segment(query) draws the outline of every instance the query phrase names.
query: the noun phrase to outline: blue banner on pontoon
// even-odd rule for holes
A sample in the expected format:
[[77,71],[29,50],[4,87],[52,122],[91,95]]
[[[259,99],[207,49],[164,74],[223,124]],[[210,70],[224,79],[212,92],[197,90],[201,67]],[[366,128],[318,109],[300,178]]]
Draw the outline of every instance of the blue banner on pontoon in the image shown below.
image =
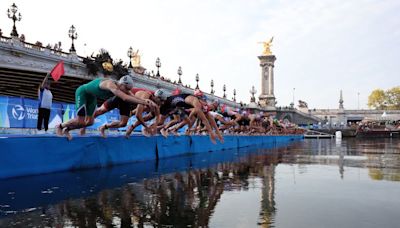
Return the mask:
[[[36,128],[38,116],[38,100],[20,97],[16,97],[0,96],[0,128]],[[65,122],[75,117],[75,105],[67,103],[53,102],[49,123],[49,128],[54,128],[58,123]],[[114,121],[120,118],[118,109],[115,109],[107,113],[96,118],[94,125],[90,126],[89,129],[96,129],[105,123]],[[129,119],[129,124],[136,122],[136,117],[134,116]],[[140,131],[141,127],[137,127],[136,131]],[[121,128],[120,130],[125,130],[125,128]]]

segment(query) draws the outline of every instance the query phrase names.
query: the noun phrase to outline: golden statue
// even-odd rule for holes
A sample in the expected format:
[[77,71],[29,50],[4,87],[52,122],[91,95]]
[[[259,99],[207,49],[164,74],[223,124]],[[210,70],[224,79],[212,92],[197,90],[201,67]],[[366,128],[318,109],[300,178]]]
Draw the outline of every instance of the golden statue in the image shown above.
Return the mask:
[[112,72],[113,71],[113,67],[112,63],[111,63],[107,61],[108,62],[103,62],[102,65],[103,69],[109,72]]
[[141,56],[138,54],[139,50],[139,49],[133,54],[132,59],[132,66],[135,67],[140,67],[141,65]]
[[272,53],[270,49],[271,45],[272,47],[273,36],[269,41],[259,42],[257,43],[262,43],[263,45],[263,47],[264,49],[262,54],[265,55],[272,55]]

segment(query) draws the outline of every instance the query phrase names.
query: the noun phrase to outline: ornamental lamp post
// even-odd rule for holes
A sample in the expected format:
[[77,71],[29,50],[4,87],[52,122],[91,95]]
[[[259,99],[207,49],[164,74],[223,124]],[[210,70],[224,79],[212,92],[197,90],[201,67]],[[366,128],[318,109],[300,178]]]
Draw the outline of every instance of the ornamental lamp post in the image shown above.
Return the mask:
[[155,76],[160,77],[159,69],[161,66],[161,62],[159,57],[157,57],[155,65],[156,65],[157,69],[157,75]]
[[211,87],[211,94],[215,95],[214,94],[215,92],[213,88],[214,86],[214,82],[215,81],[211,80],[211,85],[210,83]]
[[195,78],[197,85],[196,83],[196,88],[194,89],[199,89],[199,84],[198,86],[199,78],[199,74],[197,73]]
[[178,82],[178,84],[182,84],[181,78],[182,72],[181,66],[179,66],[178,69],[177,73],[179,77]]
[[127,56],[129,57],[129,64],[128,68],[133,68],[132,63],[132,59],[133,49],[134,48],[130,47],[127,52]]
[[15,24],[16,21],[21,21],[22,17],[20,13],[19,12],[17,17],[18,8],[15,4],[14,2],[10,7],[11,8],[7,9],[7,14],[10,19],[13,20],[13,27],[12,31],[10,35],[13,37],[18,37],[18,33]]
[[223,98],[226,98],[226,92],[225,94],[226,90],[226,86],[224,83],[223,88]]
[[68,34],[72,41],[72,43],[71,47],[69,51],[71,52],[69,53],[75,53],[76,51],[74,45],[74,40],[78,38],[77,32],[76,31],[76,27],[75,29],[74,25],[72,25],[69,30]]
[[255,100],[255,95],[257,92],[257,91],[253,85],[252,88],[249,92],[252,94],[251,101],[251,102],[255,102],[256,98]]
[[234,98],[233,96],[233,101],[237,102],[236,101],[236,89],[234,89],[233,92]]
[[293,88],[293,97],[292,100],[293,98],[292,102],[294,106],[295,103],[295,88]]

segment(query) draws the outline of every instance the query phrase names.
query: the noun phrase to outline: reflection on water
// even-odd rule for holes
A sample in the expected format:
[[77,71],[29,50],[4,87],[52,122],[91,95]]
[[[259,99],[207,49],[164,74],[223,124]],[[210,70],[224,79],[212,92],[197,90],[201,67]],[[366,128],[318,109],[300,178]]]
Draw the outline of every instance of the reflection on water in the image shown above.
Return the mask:
[[[178,162],[172,159],[153,164],[156,168],[155,174],[131,179],[125,177],[135,174],[127,173],[119,177],[127,179],[116,186],[106,186],[95,191],[94,184],[88,180],[80,196],[63,195],[59,192],[68,192],[66,186],[55,190],[62,198],[54,203],[48,203],[46,194],[42,194],[43,200],[28,203],[26,199],[17,210],[10,197],[22,197],[30,193],[19,190],[8,190],[7,195],[0,194],[0,227],[16,226],[21,227],[43,226],[56,227],[286,227],[398,227],[397,219],[400,208],[400,141],[384,140],[362,140],[350,139],[341,141],[329,140],[307,140],[269,149],[254,149],[250,151],[216,152],[212,155],[187,157],[188,165],[175,170],[162,172],[159,166],[166,165],[170,166]],[[214,162],[210,162],[215,153],[226,154]]]

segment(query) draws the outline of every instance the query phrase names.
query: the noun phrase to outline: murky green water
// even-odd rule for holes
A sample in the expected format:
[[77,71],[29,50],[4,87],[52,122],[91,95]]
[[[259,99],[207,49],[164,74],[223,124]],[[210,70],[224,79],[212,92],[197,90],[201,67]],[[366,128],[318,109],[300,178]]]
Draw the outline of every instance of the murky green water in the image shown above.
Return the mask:
[[[0,186],[6,186],[7,190],[0,193],[0,227],[39,227],[180,227],[400,227],[400,140],[362,140],[350,139],[338,142],[334,140],[307,140],[273,148],[219,152],[203,155],[164,160],[158,163],[152,162],[146,163],[136,169],[131,169],[135,164],[127,168],[117,168],[53,175],[0,182]],[[146,169],[150,171],[139,172]]]

